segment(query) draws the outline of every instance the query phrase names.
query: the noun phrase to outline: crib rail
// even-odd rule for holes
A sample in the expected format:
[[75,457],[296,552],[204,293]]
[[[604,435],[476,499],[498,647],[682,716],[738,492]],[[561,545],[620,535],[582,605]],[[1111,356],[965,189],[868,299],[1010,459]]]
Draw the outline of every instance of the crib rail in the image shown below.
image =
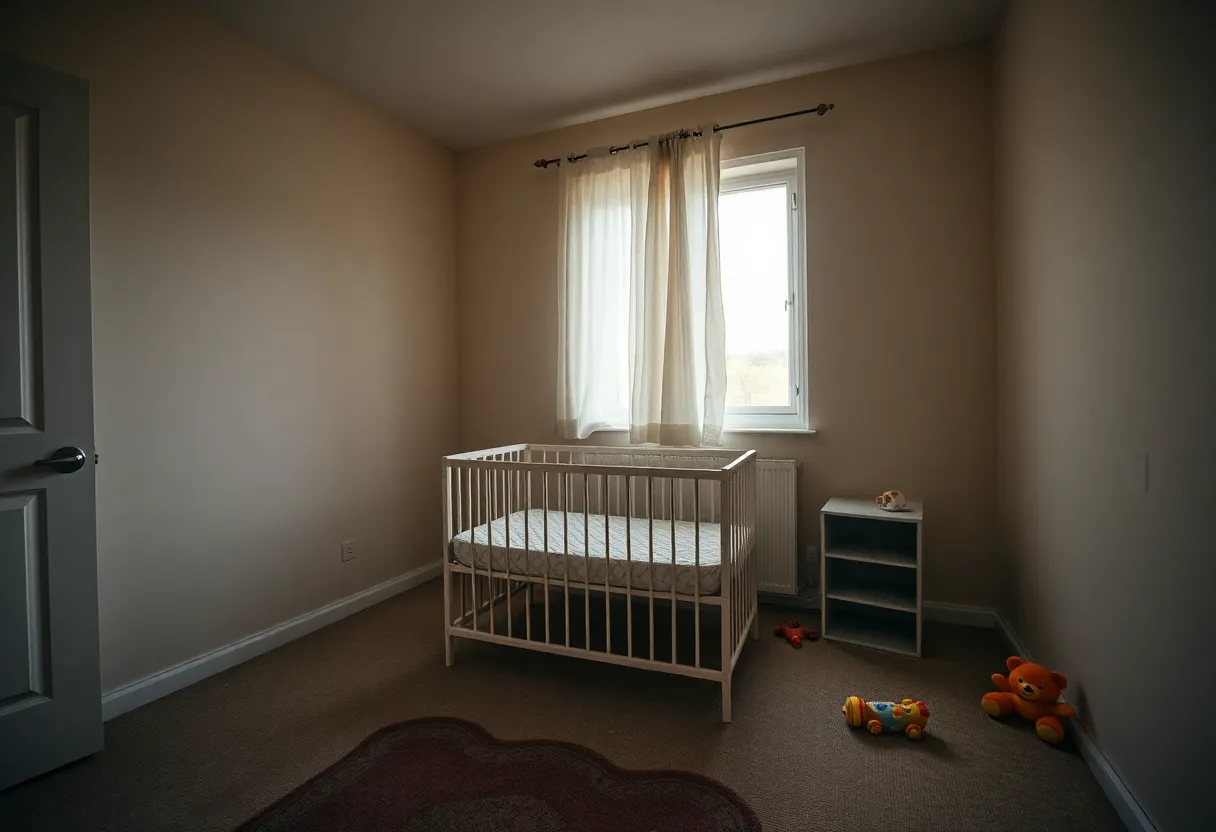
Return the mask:
[[454,638],[480,640],[717,680],[722,684],[724,721],[730,720],[730,677],[748,634],[757,637],[755,538],[755,452],[690,449],[514,445],[444,457],[442,471],[444,518],[445,645],[448,664],[454,660]]

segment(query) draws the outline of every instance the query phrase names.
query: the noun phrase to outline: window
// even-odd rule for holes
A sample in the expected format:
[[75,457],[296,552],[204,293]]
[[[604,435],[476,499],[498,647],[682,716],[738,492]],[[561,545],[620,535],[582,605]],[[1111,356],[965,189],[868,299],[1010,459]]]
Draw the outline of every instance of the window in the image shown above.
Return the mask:
[[807,360],[804,248],[804,226],[799,209],[804,157],[802,148],[722,162],[719,204],[719,234],[723,299],[726,322],[727,386],[726,430],[808,430],[806,367]]

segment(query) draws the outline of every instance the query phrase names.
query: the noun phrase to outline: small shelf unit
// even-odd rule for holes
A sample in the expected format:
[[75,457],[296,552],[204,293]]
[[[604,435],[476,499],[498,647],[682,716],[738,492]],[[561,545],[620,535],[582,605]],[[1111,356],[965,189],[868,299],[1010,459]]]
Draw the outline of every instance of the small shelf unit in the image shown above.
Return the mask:
[[870,500],[832,497],[821,510],[821,568],[820,585],[824,590],[821,612],[821,631],[827,639],[916,656],[921,656],[921,582],[923,505],[909,502],[907,512],[886,512]]

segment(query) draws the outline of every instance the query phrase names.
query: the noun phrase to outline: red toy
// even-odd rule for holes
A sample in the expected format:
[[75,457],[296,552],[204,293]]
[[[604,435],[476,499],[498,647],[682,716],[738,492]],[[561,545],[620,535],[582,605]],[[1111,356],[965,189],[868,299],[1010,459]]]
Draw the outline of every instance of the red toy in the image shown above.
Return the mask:
[[794,618],[790,618],[786,623],[775,628],[774,632],[775,636],[784,636],[787,641],[795,648],[801,648],[803,640],[817,640],[817,633],[809,628],[803,627],[798,620]]

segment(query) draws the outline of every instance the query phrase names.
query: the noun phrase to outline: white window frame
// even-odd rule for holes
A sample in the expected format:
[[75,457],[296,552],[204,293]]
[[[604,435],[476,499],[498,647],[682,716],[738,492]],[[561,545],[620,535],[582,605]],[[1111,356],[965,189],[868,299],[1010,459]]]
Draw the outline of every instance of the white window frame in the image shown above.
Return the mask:
[[721,163],[720,195],[783,184],[787,187],[789,196],[787,208],[789,259],[789,284],[787,302],[791,304],[789,343],[790,406],[727,406],[724,427],[725,432],[809,432],[808,350],[807,331],[806,223],[803,219],[803,202],[805,158],[804,147],[787,150],[736,158]]

